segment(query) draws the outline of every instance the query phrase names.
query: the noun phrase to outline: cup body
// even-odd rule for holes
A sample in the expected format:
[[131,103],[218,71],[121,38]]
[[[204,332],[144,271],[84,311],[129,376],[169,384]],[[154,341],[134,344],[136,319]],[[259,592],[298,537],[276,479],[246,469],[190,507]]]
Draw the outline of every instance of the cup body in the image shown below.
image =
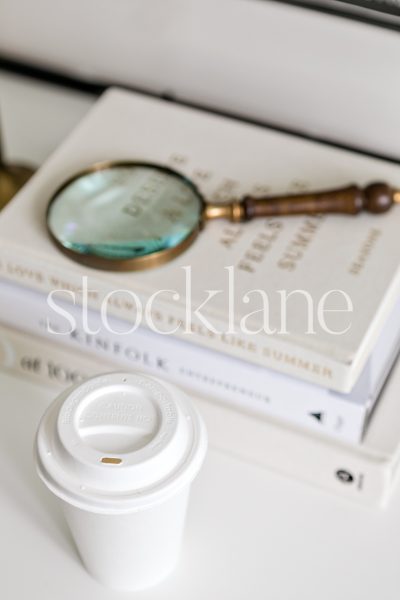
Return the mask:
[[177,565],[181,549],[190,485],[171,498],[154,507],[122,515],[108,515],[94,513],[80,509],[63,501],[62,508],[80,556],[88,572],[97,580],[107,587],[129,591],[135,591],[156,585],[168,576]]
[[207,447],[207,436],[202,420],[186,396],[175,386],[140,374],[126,373],[112,373],[95,377],[64,392],[53,402],[42,418],[36,438],[35,453],[39,475],[47,486],[59,499],[78,551],[88,572],[101,583],[114,589],[133,591],[149,587],[163,580],[176,566],[180,553],[191,483],[201,467]]

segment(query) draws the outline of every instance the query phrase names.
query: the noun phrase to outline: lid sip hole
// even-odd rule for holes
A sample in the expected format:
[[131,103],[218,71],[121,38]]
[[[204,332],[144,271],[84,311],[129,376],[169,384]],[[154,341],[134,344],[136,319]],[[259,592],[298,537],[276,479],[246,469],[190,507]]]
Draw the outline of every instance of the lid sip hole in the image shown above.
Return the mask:
[[122,459],[114,457],[104,457],[101,459],[101,463],[106,464],[120,464],[122,463]]

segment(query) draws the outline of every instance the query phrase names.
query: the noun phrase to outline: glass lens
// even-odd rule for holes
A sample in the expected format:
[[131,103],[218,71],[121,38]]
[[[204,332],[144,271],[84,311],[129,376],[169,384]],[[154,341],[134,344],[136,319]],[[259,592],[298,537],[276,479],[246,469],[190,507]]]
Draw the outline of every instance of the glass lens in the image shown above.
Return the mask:
[[50,205],[48,215],[48,226],[54,237],[65,247],[77,253],[95,256],[112,260],[130,259],[147,255],[178,246],[184,240],[198,227],[202,210],[202,200],[194,186],[178,174],[152,165],[133,164],[116,166],[84,174],[62,188]]

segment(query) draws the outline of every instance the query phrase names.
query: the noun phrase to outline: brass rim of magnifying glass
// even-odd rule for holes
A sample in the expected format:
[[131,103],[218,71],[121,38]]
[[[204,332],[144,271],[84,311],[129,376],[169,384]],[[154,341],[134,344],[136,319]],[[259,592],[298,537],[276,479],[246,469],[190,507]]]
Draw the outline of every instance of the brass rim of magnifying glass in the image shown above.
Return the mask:
[[[122,161],[108,161],[96,163],[84,169],[67,179],[54,193],[51,197],[46,212],[46,227],[52,241],[62,253],[74,261],[89,267],[97,269],[115,271],[138,271],[160,266],[172,260],[181,254],[194,242],[203,226],[203,216],[207,207],[202,195],[194,183],[181,174],[168,167],[145,161]],[[127,259],[110,259],[88,254],[81,254],[66,247],[60,242],[49,227],[49,214],[52,206],[58,196],[65,188],[78,179],[91,173],[117,167],[150,167],[171,175],[184,182],[193,190],[199,199],[201,207],[199,221],[196,227],[176,246],[146,255]]]

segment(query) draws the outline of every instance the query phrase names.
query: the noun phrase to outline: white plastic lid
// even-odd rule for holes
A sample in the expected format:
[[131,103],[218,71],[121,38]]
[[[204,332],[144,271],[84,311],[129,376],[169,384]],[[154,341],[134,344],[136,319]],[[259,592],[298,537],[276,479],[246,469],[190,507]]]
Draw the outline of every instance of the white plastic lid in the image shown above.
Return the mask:
[[203,461],[207,445],[206,430],[197,412],[180,389],[152,378],[132,373],[113,373],[95,377],[64,392],[49,406],[40,423],[36,440],[36,456],[39,475],[54,494],[69,503],[86,510],[110,514],[143,509],[166,499],[191,482],[196,475]]

